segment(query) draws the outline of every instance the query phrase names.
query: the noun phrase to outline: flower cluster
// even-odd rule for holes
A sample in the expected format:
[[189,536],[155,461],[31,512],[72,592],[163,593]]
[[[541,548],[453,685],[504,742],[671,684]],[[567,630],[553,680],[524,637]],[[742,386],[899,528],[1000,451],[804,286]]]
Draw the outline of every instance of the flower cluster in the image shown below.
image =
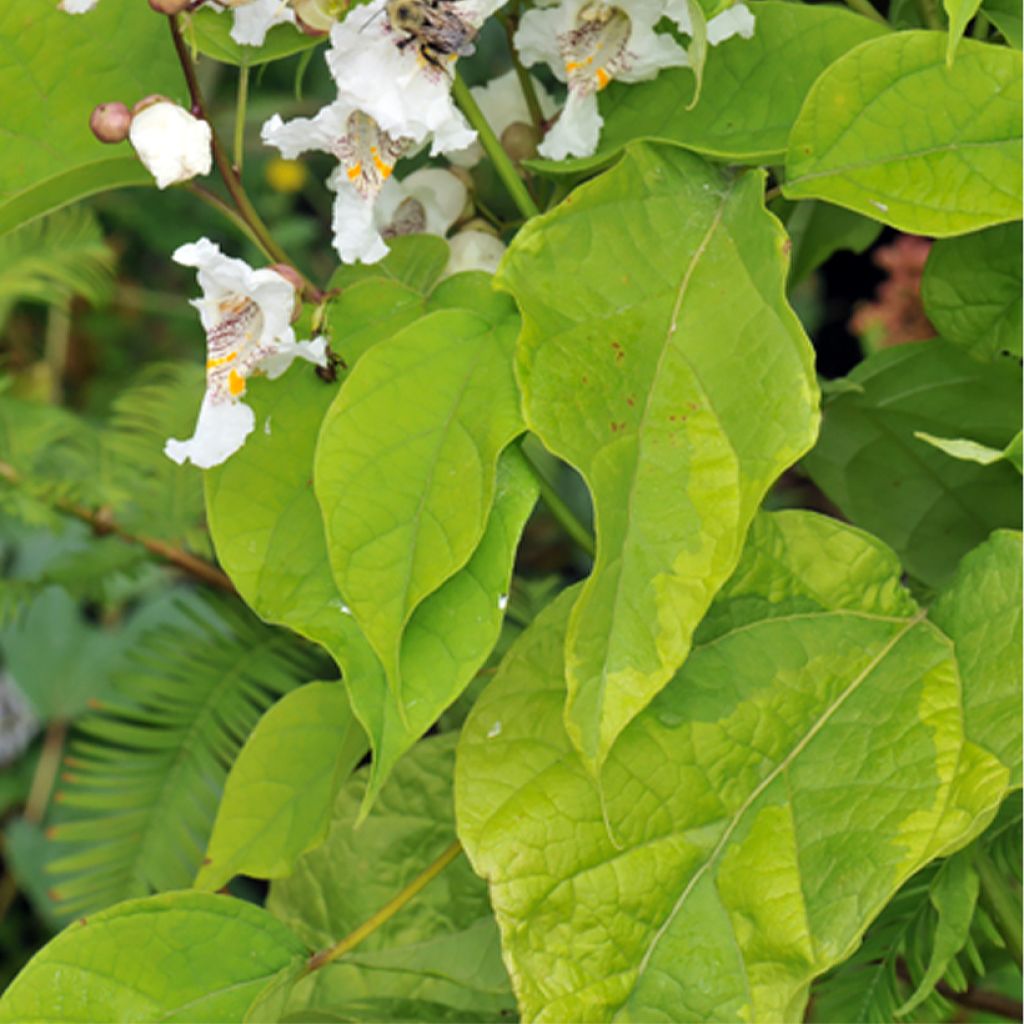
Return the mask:
[[[470,267],[495,272],[505,246],[483,221],[472,221],[468,171],[483,157],[477,134],[452,98],[456,59],[472,54],[478,30],[504,0],[371,0],[335,22],[321,0],[206,0],[209,8],[234,12],[233,38],[240,44],[260,46],[271,26],[288,22],[308,31],[331,28],[326,60],[337,96],[315,115],[285,121],[276,113],[262,125],[261,139],[289,161],[313,150],[329,153],[337,162],[326,183],[335,194],[332,222],[334,245],[342,261],[372,263],[385,257],[391,237],[422,232],[445,236],[457,222],[464,228],[451,239],[447,275]],[[751,36],[754,18],[741,1],[712,19],[695,34],[688,0],[564,0],[551,5],[542,2],[524,14],[512,39],[520,67],[470,91],[467,110],[479,109],[507,152],[519,159],[537,152],[549,158],[584,157],[597,151],[602,123],[596,95],[613,80],[636,82],[654,78],[661,69],[688,66],[689,53],[664,26],[671,22],[681,35],[702,35],[711,46],[734,35]],[[290,325],[297,293],[286,271],[257,269],[223,255],[214,243],[201,239],[174,252],[174,260],[197,269],[203,297],[195,302],[207,335],[207,386],[195,431],[188,440],[168,440],[165,451],[173,460],[209,468],[236,452],[254,428],[254,413],[242,400],[248,378],[257,373],[276,378],[297,357],[325,366],[327,357],[325,340],[297,342]],[[121,103],[104,103],[93,112],[92,130],[103,143],[128,139],[161,188],[210,172],[212,135],[209,124],[163,97],[149,97],[130,110]],[[454,169],[426,166],[398,181],[393,175],[398,161],[429,149],[429,157],[445,156]],[[545,89],[522,68],[544,63],[567,87],[561,110]],[[195,5],[194,0],[150,0],[151,7],[173,17]],[[64,11],[82,14],[98,0],[60,0]]]

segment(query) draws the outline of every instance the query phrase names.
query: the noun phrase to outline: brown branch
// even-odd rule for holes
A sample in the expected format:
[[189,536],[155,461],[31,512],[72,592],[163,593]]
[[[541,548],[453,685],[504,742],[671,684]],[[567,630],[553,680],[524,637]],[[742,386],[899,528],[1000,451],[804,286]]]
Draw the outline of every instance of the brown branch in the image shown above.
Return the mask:
[[[54,498],[46,499],[57,510],[87,523],[99,535],[113,535],[128,543],[139,545],[160,559],[180,569],[203,583],[231,594],[238,593],[229,577],[214,565],[173,545],[161,540],[132,534],[118,525],[106,510],[92,510],[64,499]],[[5,462],[0,462],[0,478],[15,486],[23,486],[24,482],[17,470]]]
[[[935,986],[935,991],[950,1002],[968,1009],[991,1013],[1016,1021],[1021,1021],[1024,1016],[1024,1006],[1022,1002],[995,992],[988,991],[971,986],[965,992],[957,992],[947,983],[940,980]],[[904,962],[900,961],[896,964],[898,976],[910,985],[915,984]]]
[[219,173],[240,216],[252,233],[253,239],[269,260],[290,265],[301,278],[303,295],[311,302],[316,303],[322,299],[322,293],[298,268],[272,236],[247,195],[237,171],[231,162],[208,115],[193,60],[179,28],[177,16],[171,15],[168,19],[173,42],[187,85],[192,105],[192,113],[205,121],[210,128],[212,155]]

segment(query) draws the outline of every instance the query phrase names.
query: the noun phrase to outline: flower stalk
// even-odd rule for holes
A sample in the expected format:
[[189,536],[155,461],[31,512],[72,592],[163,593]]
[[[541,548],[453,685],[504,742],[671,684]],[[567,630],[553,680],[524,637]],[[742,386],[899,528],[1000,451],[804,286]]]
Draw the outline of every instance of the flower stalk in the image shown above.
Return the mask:
[[[245,192],[240,180],[208,117],[192,58],[181,32],[176,16],[170,16],[168,20],[173,41],[191,98],[193,114],[210,124],[212,136],[212,152],[214,163],[241,218],[248,226],[261,251],[269,260],[295,266],[294,262],[274,239]],[[310,302],[317,302],[322,292],[298,270],[301,277],[303,294]]]
[[389,920],[398,912],[462,853],[462,844],[456,839],[445,851],[395,897],[347,936],[334,945],[313,955],[307,963],[305,974],[309,974],[348,953]]
[[526,187],[517,170],[484,116],[461,75],[456,71],[452,92],[456,102],[470,124],[477,132],[482,146],[494,165],[498,174],[523,216],[529,218],[538,215],[540,211]]

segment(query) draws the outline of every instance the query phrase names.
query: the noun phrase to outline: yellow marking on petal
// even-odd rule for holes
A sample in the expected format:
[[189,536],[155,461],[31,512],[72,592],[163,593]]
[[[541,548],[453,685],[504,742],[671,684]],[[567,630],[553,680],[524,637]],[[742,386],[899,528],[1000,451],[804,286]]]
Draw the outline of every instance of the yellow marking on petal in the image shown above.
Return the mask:
[[244,378],[240,375],[235,370],[231,370],[228,379],[228,390],[233,397],[237,397],[244,393],[246,386]]
[[361,163],[357,162],[347,169],[346,173],[349,180],[353,181],[360,177],[362,172]]
[[597,68],[596,75],[598,85],[597,87],[599,91],[605,88],[612,79],[612,77],[604,68]]
[[206,368],[209,369],[215,368],[231,362],[237,358],[237,352],[232,351],[221,357],[208,359],[206,363]]
[[388,164],[378,156],[374,155],[374,164],[379,173],[386,179],[392,174],[393,166]]

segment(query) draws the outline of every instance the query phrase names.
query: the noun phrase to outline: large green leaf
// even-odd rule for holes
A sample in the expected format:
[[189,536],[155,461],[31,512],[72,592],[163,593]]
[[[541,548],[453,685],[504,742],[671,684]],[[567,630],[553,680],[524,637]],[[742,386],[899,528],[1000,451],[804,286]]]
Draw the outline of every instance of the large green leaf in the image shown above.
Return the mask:
[[614,82],[600,94],[600,108],[604,121],[599,148],[593,156],[560,161],[530,160],[530,167],[552,174],[577,173],[605,165],[629,142],[642,139],[675,143],[697,152],[736,161],[754,163],[778,159],[785,153],[790,130],[815,79],[835,60],[856,45],[886,33],[884,26],[839,8],[765,0],[755,5],[756,28],[752,39],[734,37],[709,50],[699,102],[688,110],[694,91],[694,75],[690,69],[664,69],[653,81],[631,84]]
[[1021,5],[1014,0],[983,0],[982,9],[1005,38],[1010,45],[1020,50],[1022,46],[1022,20]]
[[391,239],[389,253],[380,263],[367,266],[361,264],[341,265],[331,278],[330,287],[340,289],[340,294],[328,305],[327,320],[334,349],[351,368],[363,353],[377,343],[418,320],[427,309],[427,298],[435,287],[449,259],[448,245],[443,239],[430,235],[410,235]]
[[946,66],[946,38],[939,32],[914,31],[891,34],[858,46],[832,64],[814,83],[790,137],[783,194],[791,198],[818,197],[854,210],[905,231],[937,236],[955,235],[1021,217],[1020,145],[1021,105],[1021,55],[1004,47],[963,40],[954,65]]
[[240,900],[206,894],[179,892],[128,901],[69,926],[35,955],[0,999],[0,1020],[18,1024],[115,1021],[152,1022],[239,1021],[270,979],[304,957],[306,948],[290,931],[262,909]]
[[[800,1020],[810,980],[849,955],[866,927],[904,881],[922,865],[967,843],[990,821],[1009,785],[1009,771],[966,729],[962,701],[971,700],[968,677],[962,683],[950,640],[925,618],[899,583],[900,568],[892,552],[866,534],[812,513],[786,511],[757,520],[734,578],[719,594],[680,673],[623,733],[596,783],[573,749],[560,715],[566,689],[563,653],[572,597],[561,598],[525,632],[470,715],[460,743],[455,786],[459,834],[476,869],[487,878],[521,1012],[526,1020]],[[1011,679],[985,680],[1009,715],[1017,702]]]
[[496,462],[501,451],[523,430],[511,358],[520,323],[511,302],[506,303],[503,317],[487,319],[467,310],[438,310],[371,348],[357,363],[322,423],[314,465],[315,492],[324,517],[330,563],[339,589],[384,668],[390,686],[401,695],[400,656],[403,632],[417,606],[467,562],[482,538],[493,500]]
[[105,191],[123,187],[153,185],[152,175],[133,154],[99,161],[74,168],[18,193],[6,201],[0,201],[0,236],[51,212],[58,210],[77,200]]
[[964,437],[1000,450],[1020,431],[1020,369],[1009,358],[988,364],[977,362],[955,346],[934,340],[881,351],[857,366],[847,379],[852,386],[827,403],[819,442],[804,462],[812,477],[852,522],[879,535],[896,549],[908,571],[930,585],[941,585],[954,570],[960,558],[998,527],[1015,527],[1020,525],[1020,476],[1009,462],[987,466],[954,459],[914,435],[921,431],[941,438]]
[[[326,843],[304,855],[292,877],[272,882],[267,907],[311,945],[324,948],[352,932],[403,889],[454,842],[452,791],[455,735],[447,734],[421,742],[399,766],[381,793],[375,811],[358,829],[355,825],[368,781],[363,770],[339,792]],[[398,913],[360,943],[355,950],[301,980],[286,1002],[289,1012],[325,1010],[364,999],[415,999],[457,1010],[478,1010],[484,1019],[513,1005],[484,885],[460,856]]]
[[228,776],[202,867],[196,879],[195,888],[215,891],[239,873],[261,878],[283,877],[291,870],[299,856],[325,838],[331,805],[338,789],[368,749],[364,734],[353,716],[343,688],[337,683],[315,682],[291,692],[264,714],[242,748]]
[[[87,15],[71,16],[59,11],[51,0],[23,0],[2,5],[0,20],[0,95],[8,96],[0,137],[5,155],[0,168],[0,219],[4,229],[99,189],[127,184],[125,167],[114,157],[116,151],[99,143],[89,130],[89,116],[96,103],[119,100],[130,104],[154,92],[182,99],[186,88],[165,22],[145,5],[105,2]],[[38,190],[46,183],[45,195]]]
[[[335,392],[311,373],[291,372],[277,382],[253,381],[246,396],[257,415],[257,430],[230,460],[206,473],[208,516],[218,555],[246,602],[265,619],[285,625],[325,646],[342,666],[355,713],[366,730],[374,751],[371,797],[395,762],[459,695],[486,658],[499,634],[517,538],[536,498],[536,487],[520,453],[511,449],[500,460],[494,486],[494,507],[474,556],[415,612],[404,635],[401,663],[404,707],[387,685],[381,664],[351,616],[331,574],[322,520],[312,489],[313,454],[319,425]],[[445,292],[457,286],[455,277]]]
[[[968,733],[1009,767],[1014,785],[1021,785],[1019,754],[1022,746],[1020,700],[1022,676],[1022,618],[1020,601],[1022,549],[1021,534],[1001,529],[964,557],[951,581],[929,615],[953,640],[965,687],[964,716]],[[1008,707],[1003,695],[1009,686],[1016,702]]]
[[784,298],[786,238],[779,225],[763,208],[763,174],[754,171],[730,177],[684,150],[637,145],[610,171],[579,189],[555,211],[529,222],[512,243],[497,279],[514,294],[524,314],[518,369],[528,424],[551,450],[580,470],[594,497],[597,540],[596,563],[575,604],[567,635],[568,691],[567,728],[592,767],[600,763],[620,732],[668,680],[687,654],[692,630],[736,562],[751,518],[771,482],[812,444],[817,426],[817,392],[809,343]]
[[979,358],[990,359],[1006,351],[1021,356],[1022,312],[1022,230],[1019,222],[952,239],[937,241],[931,249],[921,282],[921,296],[929,319],[944,339],[962,346]]

